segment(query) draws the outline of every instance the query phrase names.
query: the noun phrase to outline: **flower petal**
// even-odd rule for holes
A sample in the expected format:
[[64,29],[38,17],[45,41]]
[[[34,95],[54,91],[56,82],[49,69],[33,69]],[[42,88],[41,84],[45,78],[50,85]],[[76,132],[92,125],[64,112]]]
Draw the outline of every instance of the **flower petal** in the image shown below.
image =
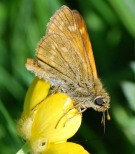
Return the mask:
[[66,143],[56,144],[51,144],[47,146],[49,147],[45,150],[46,151],[41,154],[89,154],[81,145],[69,142],[64,142]]
[[75,109],[71,100],[71,99],[64,94],[60,93],[62,94],[56,94],[49,97],[37,107],[36,114],[35,114],[31,135],[32,133],[31,142],[32,142],[35,140],[43,138],[46,138],[48,142],[53,142],[53,143],[65,141],[69,138],[74,135],[79,128],[81,123],[81,115],[79,114],[77,109]]
[[45,99],[48,93],[50,87],[50,83],[40,79],[37,76],[33,81],[28,90],[26,95],[24,103],[24,107],[23,114],[25,114],[29,113],[29,111],[33,109],[35,106]]

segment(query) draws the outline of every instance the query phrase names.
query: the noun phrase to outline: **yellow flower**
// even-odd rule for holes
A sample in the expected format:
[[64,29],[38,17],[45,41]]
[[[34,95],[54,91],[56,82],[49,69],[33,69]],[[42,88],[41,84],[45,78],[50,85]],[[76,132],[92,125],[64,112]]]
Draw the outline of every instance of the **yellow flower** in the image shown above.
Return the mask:
[[52,144],[48,145],[48,146],[45,152],[41,153],[44,154],[89,154],[83,147],[77,144],[69,142],[64,142],[66,143],[56,144]]
[[33,152],[38,153],[44,151],[49,148],[54,147],[54,150],[58,145],[58,150],[67,146],[68,147],[73,147],[76,145],[66,142],[68,138],[72,137],[77,131],[79,129],[81,122],[81,114],[77,111],[79,110],[75,109],[73,103],[69,97],[62,93],[59,93],[47,96],[49,92],[50,87],[49,83],[37,78],[35,78],[27,92],[25,100],[23,112],[21,117],[19,121],[18,122],[18,131],[21,137],[22,137],[29,143],[31,147]]
[[68,97],[64,94],[55,94],[49,97],[37,107],[37,110],[34,119],[31,131],[31,135],[30,142],[32,146],[32,149],[36,149],[34,151],[41,147],[41,150],[43,146],[42,145],[46,146],[47,143],[57,143],[66,142],[67,139],[74,135],[80,126],[81,122],[81,115],[77,113],[79,111],[73,108],[73,104],[70,99],[69,97]]

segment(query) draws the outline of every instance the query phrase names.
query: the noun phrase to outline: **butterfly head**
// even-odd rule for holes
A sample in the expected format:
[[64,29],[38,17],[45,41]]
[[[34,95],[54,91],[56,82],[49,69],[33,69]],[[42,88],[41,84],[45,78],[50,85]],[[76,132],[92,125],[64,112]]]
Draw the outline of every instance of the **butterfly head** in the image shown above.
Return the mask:
[[107,94],[106,92],[106,97],[97,96],[94,101],[94,105],[97,107],[94,107],[96,111],[101,112],[103,113],[101,121],[102,126],[103,124],[104,130],[104,134],[105,132],[105,118],[106,120],[105,115],[106,111],[107,113],[107,120],[110,120],[111,118],[109,114],[108,108],[109,110],[110,106],[110,102],[109,104],[110,100],[110,99],[108,95]]
[[94,110],[99,112],[103,112],[107,111],[110,107],[110,99],[109,95],[104,88],[100,80],[98,78],[93,81],[95,81],[91,89],[91,86],[89,91],[90,93],[90,100],[89,107],[93,108]]
[[92,106],[94,110],[98,111],[99,112],[104,112],[110,108],[110,102],[109,104],[110,100],[110,99],[108,95],[104,96],[106,97],[101,96],[97,96],[94,100],[93,106]]

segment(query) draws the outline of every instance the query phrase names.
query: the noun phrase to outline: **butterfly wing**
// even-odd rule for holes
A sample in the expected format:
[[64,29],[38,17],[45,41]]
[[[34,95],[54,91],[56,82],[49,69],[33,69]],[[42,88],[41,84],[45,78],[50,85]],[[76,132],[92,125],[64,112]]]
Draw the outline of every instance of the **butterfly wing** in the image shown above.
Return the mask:
[[72,11],[67,7],[63,6],[61,9],[56,12],[49,22],[47,30],[46,35],[40,42],[37,48],[36,56],[38,60],[28,60],[26,65],[27,69],[31,70],[32,71],[37,75],[42,78],[49,81],[56,86],[60,84],[60,82],[65,82],[65,81],[77,83],[85,83],[89,80],[93,80],[93,76],[97,77],[96,76],[96,71],[94,59],[89,39],[84,22],[78,12]]
[[84,60],[84,61],[87,66],[87,73],[85,77],[86,78],[92,80],[91,76],[92,77],[97,78],[97,73],[94,58],[91,45],[90,42],[86,27],[83,19],[78,12],[74,10],[72,12],[67,6],[63,6],[60,10],[59,9],[51,19],[48,25],[47,32],[48,33],[58,33],[62,35],[67,37],[70,41],[71,40],[77,49],[77,52],[79,52]]
[[[76,49],[70,40],[67,40],[67,38],[56,33],[51,33],[53,34],[49,34],[41,40],[37,48],[36,57],[39,59],[35,60],[29,59],[27,62],[26,66],[28,70],[32,71],[38,76],[45,79],[46,80],[50,81],[53,85],[57,86],[65,82],[72,83],[76,84],[83,79],[83,75],[86,74],[85,67],[83,60],[80,54],[80,53],[77,52]],[[76,75],[78,74],[82,74],[82,76],[80,75]],[[83,70],[84,74],[81,73]]]
[[86,55],[88,58],[89,64],[93,75],[95,79],[97,78],[97,74],[95,62],[93,53],[92,48],[90,41],[89,36],[87,32],[86,26],[84,21],[82,17],[81,16],[78,11],[74,10],[72,11],[75,18],[77,24],[79,28],[80,33],[85,46],[85,49]]

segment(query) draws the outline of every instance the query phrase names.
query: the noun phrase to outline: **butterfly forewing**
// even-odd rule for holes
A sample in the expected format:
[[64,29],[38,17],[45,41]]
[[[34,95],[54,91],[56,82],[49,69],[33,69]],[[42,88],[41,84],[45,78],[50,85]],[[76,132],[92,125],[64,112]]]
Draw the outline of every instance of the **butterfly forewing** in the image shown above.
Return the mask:
[[[64,36],[73,43],[77,50],[81,55],[82,60],[83,58],[84,63],[83,63],[87,69],[86,75],[85,72],[81,72],[85,75],[83,75],[83,80],[86,81],[85,78],[89,79],[88,78],[88,76],[92,76],[88,60],[88,57],[85,50],[86,50],[84,42],[80,32],[79,25],[78,21],[77,21],[75,16],[73,12],[68,7],[64,6],[59,10],[55,13],[55,14],[51,19],[50,23],[48,24],[47,33],[59,33],[59,34]],[[85,28],[84,30],[86,30]]]
[[81,52],[82,56],[84,54],[83,50],[83,46],[82,42],[83,43],[81,39],[77,25],[74,17],[71,10],[68,7],[64,6],[59,10],[57,11],[51,19],[47,27],[47,33],[57,33],[66,37],[73,42],[76,47],[77,48],[79,52]]
[[[81,34],[82,39],[85,49],[84,53],[85,52],[86,54],[84,55],[88,57],[85,58],[88,59],[88,64],[89,62],[88,66],[90,67],[89,70],[89,71],[93,72],[92,73],[95,79],[97,78],[97,73],[95,63],[94,57],[91,44],[90,42],[89,35],[88,35],[85,23],[83,19],[79,13],[78,11],[74,10],[72,11],[75,18],[78,26],[79,28],[79,30]],[[92,74],[89,72],[90,76]]]
[[[54,69],[61,74],[72,80],[73,80],[81,85],[89,82],[90,81],[94,80],[93,73],[94,72],[96,75],[96,68],[95,71],[91,70],[95,68],[94,58],[92,52],[91,46],[89,42],[89,38],[86,30],[84,22],[82,18],[77,11],[71,11],[68,7],[64,6],[61,9],[56,12],[49,22],[47,30],[46,35],[39,43],[37,48],[36,57],[37,57],[39,62],[41,61],[46,64],[49,68],[53,68],[54,71]],[[44,68],[42,63],[40,63],[40,67],[45,71],[47,75],[47,71],[45,66]],[[58,81],[57,76],[56,74],[55,80]],[[51,79],[50,77],[50,83],[51,81],[52,77]],[[91,53],[91,55],[88,54]],[[89,51],[86,50],[91,50]],[[29,65],[28,63],[27,66]]]
[[[47,33],[58,33],[66,37],[73,43],[77,50],[81,55],[81,59],[82,57],[84,62],[85,67],[87,67],[87,72],[82,72],[83,74],[83,80],[86,81],[85,78],[92,80],[93,75],[97,76],[96,75],[96,69],[93,55],[91,46],[85,25],[85,24],[82,18],[78,12],[76,11],[71,11],[68,7],[64,6],[59,10],[55,13],[55,14],[51,19],[50,23],[48,24]],[[91,59],[88,58],[92,55]],[[94,71],[94,75],[93,73]]]
[[[47,65],[51,68],[56,69],[56,71],[72,80],[79,83],[81,85],[89,82],[90,81],[94,80],[94,74],[96,77],[96,71],[93,54],[92,52],[91,45],[89,41],[89,39],[85,26],[83,19],[77,11],[71,11],[68,7],[64,6],[59,10],[57,11],[51,19],[48,25],[46,36],[40,41],[38,46],[37,49],[36,56],[38,59],[38,61],[41,61]],[[45,73],[46,72],[46,68],[42,66],[40,67],[44,69]],[[56,76],[56,82],[57,80],[57,74]],[[30,64],[27,64],[27,68],[28,66]]]

